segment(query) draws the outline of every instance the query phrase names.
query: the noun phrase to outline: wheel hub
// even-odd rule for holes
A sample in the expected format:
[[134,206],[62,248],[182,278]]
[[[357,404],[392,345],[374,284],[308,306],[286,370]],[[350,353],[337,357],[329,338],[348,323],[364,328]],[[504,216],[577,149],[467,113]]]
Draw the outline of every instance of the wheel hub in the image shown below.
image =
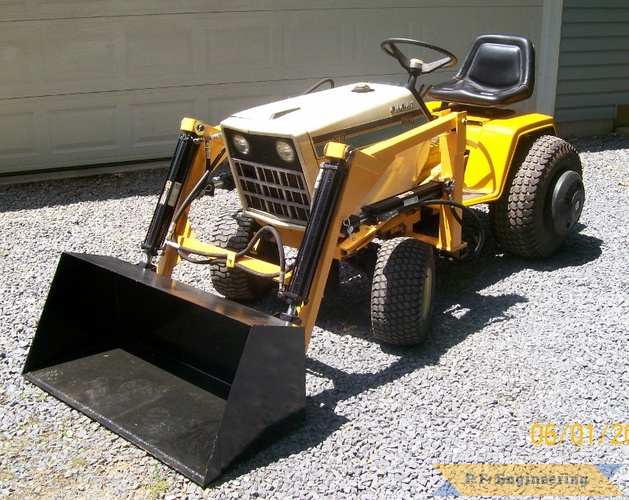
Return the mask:
[[552,202],[552,218],[555,231],[559,236],[566,236],[579,219],[582,211],[585,198],[585,191],[581,177],[576,171],[570,170],[563,173],[559,178],[553,191]]

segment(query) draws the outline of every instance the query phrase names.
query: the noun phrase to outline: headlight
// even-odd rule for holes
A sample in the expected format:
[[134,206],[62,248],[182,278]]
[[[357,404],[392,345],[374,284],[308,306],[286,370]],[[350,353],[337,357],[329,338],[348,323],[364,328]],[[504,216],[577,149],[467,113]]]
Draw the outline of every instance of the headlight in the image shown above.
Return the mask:
[[244,136],[240,135],[241,134],[237,134],[233,136],[232,141],[236,150],[243,155],[247,155],[250,151],[250,147],[249,143]]
[[276,151],[281,159],[287,162],[293,162],[295,158],[295,152],[291,145],[287,142],[282,140],[276,141]]

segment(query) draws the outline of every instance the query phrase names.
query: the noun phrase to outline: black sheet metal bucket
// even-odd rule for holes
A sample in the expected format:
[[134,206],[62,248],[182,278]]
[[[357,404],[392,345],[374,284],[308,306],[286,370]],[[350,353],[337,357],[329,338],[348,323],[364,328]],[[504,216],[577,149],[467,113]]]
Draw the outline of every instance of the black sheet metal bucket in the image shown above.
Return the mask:
[[302,415],[305,404],[305,356],[304,329],[274,317],[197,289],[112,257],[64,253],[61,257],[23,372],[28,380],[139,446],[202,486],[207,485],[246,453],[292,428]]

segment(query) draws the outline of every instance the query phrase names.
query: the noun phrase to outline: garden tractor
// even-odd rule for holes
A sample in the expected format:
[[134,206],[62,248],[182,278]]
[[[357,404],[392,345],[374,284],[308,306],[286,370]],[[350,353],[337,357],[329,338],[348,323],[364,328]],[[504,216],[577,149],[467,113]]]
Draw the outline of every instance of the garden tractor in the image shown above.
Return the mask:
[[[503,250],[525,258],[546,258],[558,251],[579,219],[585,199],[581,164],[576,149],[557,137],[553,117],[535,113],[518,114],[508,107],[530,97],[534,89],[534,50],[530,41],[520,36],[482,35],[475,40],[455,77],[434,86],[419,83],[423,75],[457,65],[457,58],[445,49],[416,40],[391,37],[380,44],[384,52],[397,60],[409,76],[403,84],[363,82],[338,87],[326,79],[300,95],[236,113],[214,126],[193,118],[182,119],[181,133],[137,263],[129,263],[109,256],[62,253],[24,369],[25,378],[141,447],[201,485],[206,485],[252,450],[292,428],[303,417],[305,405],[305,355],[329,278],[339,261],[366,266],[372,279],[371,320],[373,335],[379,342],[400,346],[419,345],[429,332],[435,292],[435,258],[473,262],[483,243],[483,226],[474,205],[488,205],[490,227]],[[211,195],[218,189],[234,189],[241,209],[220,214],[211,241],[196,239],[189,211],[201,197]],[[187,264],[209,266],[215,295],[171,278],[174,267]],[[273,290],[285,303],[275,314],[257,310],[243,303]],[[405,54],[428,54],[428,62]]]

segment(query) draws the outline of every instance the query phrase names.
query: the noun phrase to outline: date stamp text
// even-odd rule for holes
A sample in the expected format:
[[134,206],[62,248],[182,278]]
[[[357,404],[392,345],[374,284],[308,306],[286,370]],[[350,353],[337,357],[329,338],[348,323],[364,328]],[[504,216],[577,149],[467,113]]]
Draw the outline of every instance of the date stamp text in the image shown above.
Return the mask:
[[532,444],[538,446],[544,445],[551,446],[559,445],[564,443],[576,446],[600,446],[606,444],[610,444],[616,446],[629,445],[629,423],[599,423],[601,424],[587,423],[569,422],[562,425],[551,423],[534,423],[531,425],[530,434]]

